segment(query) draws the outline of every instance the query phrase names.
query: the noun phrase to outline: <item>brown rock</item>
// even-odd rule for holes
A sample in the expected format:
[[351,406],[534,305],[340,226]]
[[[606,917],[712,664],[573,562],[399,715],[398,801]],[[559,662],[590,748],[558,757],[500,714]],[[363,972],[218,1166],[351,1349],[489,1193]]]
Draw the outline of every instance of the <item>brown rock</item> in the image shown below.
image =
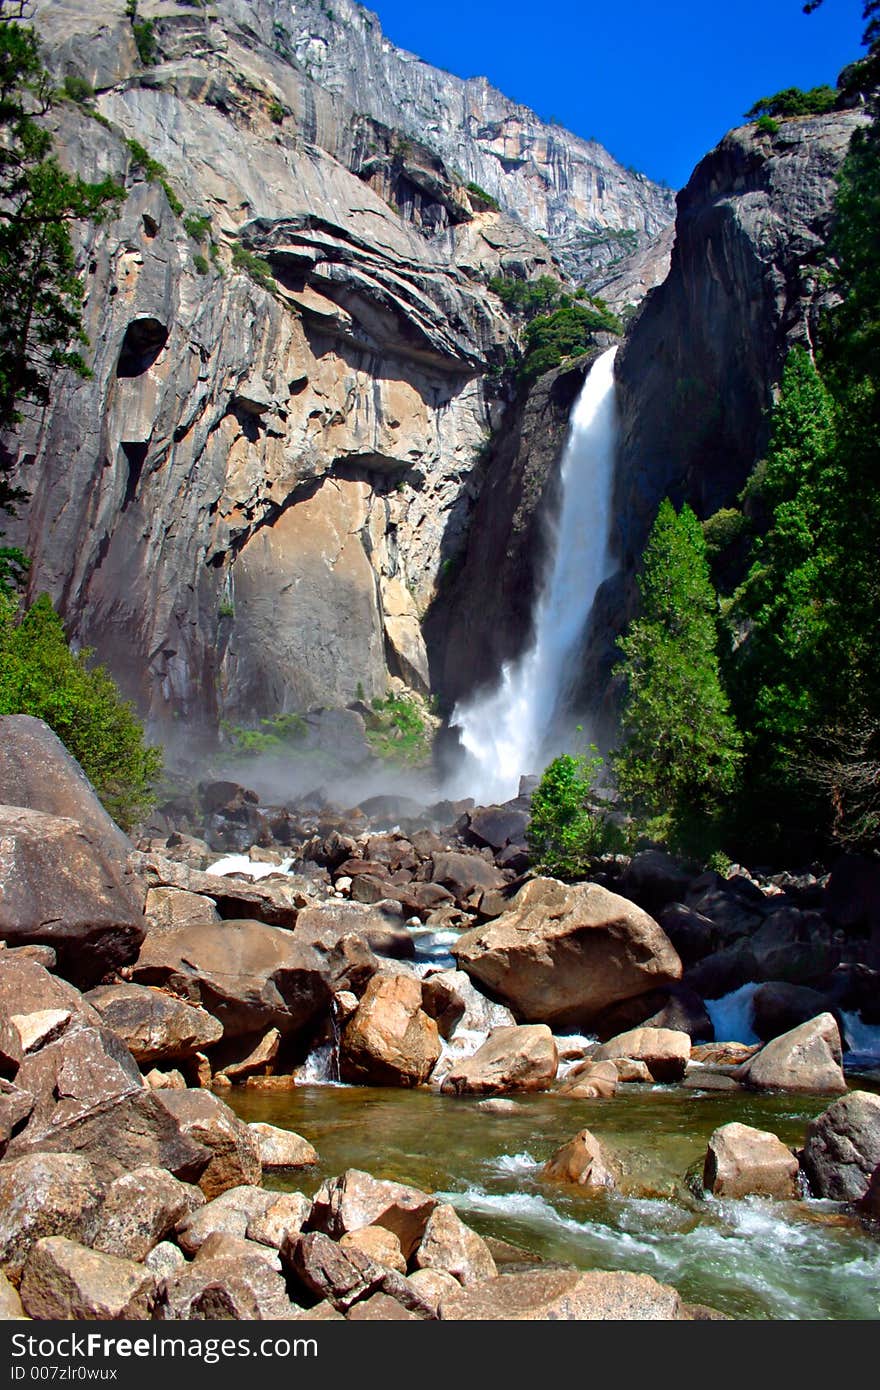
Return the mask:
[[15,1082],[35,1096],[35,1106],[25,1130],[17,1136],[14,1145],[22,1152],[66,1126],[124,1097],[140,1092],[143,1088],[143,1080],[133,1057],[118,1037],[109,1030],[80,1025],[26,1058],[19,1069]]
[[807,1128],[801,1163],[814,1195],[849,1202],[858,1201],[865,1197],[875,1169],[880,1162],[880,1095],[858,1090],[843,1096],[810,1122]]
[[247,1238],[280,1250],[287,1239],[300,1232],[310,1217],[312,1206],[312,1201],[300,1192],[268,1194],[272,1200],[264,1211],[249,1218],[246,1229]]
[[169,1241],[162,1241],[151,1250],[144,1259],[144,1266],[155,1275],[157,1282],[177,1273],[186,1267],[186,1259],[178,1247]]
[[598,1139],[586,1127],[559,1149],[543,1167],[541,1177],[554,1181],[576,1184],[591,1193],[601,1193],[617,1188],[620,1172],[619,1166]]
[[261,1163],[264,1170],[295,1169],[313,1166],[319,1162],[317,1151],[306,1139],[292,1131],[261,1122],[253,1122],[248,1127],[256,1138]]
[[441,1050],[437,1025],[421,1008],[421,983],[413,976],[395,975],[389,977],[377,976],[370,982],[357,1011],[346,1026],[341,1040],[340,1064],[342,1080],[371,1084],[417,1085],[425,1081],[439,1058]]
[[507,881],[502,873],[478,854],[446,851],[433,854],[429,880],[450,890],[459,904],[465,906],[476,895],[483,891],[500,889]]
[[4,1153],[12,1135],[27,1120],[33,1109],[35,1102],[33,1094],[4,1079],[0,1079],[0,1156]]
[[225,1066],[220,1073],[233,1082],[244,1080],[251,1076],[270,1073],[277,1058],[281,1040],[281,1035],[277,1029],[270,1029],[251,1052],[242,1061]]
[[691,1046],[691,1061],[715,1065],[739,1066],[757,1053],[759,1049],[758,1045],[748,1045],[735,1042],[719,1042]]
[[361,1321],[420,1320],[419,1315],[408,1310],[396,1299],[387,1294],[377,1293],[353,1306],[348,1316],[349,1320]]
[[753,1194],[784,1199],[798,1196],[798,1162],[792,1153],[774,1134],[737,1123],[729,1123],[715,1130],[709,1141],[703,1171],[704,1187],[716,1196],[737,1197]]
[[502,1275],[478,1287],[444,1299],[439,1309],[442,1320],[487,1320],[491,1321],[548,1320],[677,1320],[681,1314],[681,1301],[675,1290],[654,1280],[650,1276],[612,1271],[543,1270],[535,1269]]
[[152,1273],[133,1261],[92,1250],[63,1236],[54,1236],[38,1240],[29,1255],[21,1283],[21,1300],[28,1317],[43,1320],[143,1320],[151,1317],[157,1282]]
[[145,913],[150,931],[219,924],[222,919],[212,898],[180,888],[166,887],[154,887],[147,890],[145,905]]
[[644,1062],[653,1080],[659,1082],[680,1080],[684,1075],[691,1053],[691,1040],[687,1033],[661,1028],[637,1028],[614,1038],[601,1045],[594,1054],[596,1060],[625,1058]]
[[281,1262],[278,1252],[262,1243],[255,1242],[247,1238],[215,1230],[203,1243],[196,1255],[194,1263],[219,1260],[234,1261],[262,1260],[269,1269],[281,1272]]
[[59,973],[84,988],[134,959],[146,932],[142,890],[117,852],[108,849],[107,841],[72,820],[17,806],[0,807],[0,831],[5,845],[3,894],[0,900],[0,938],[9,945],[40,944],[50,946],[57,954]]
[[116,1179],[108,1188],[101,1208],[96,1232],[92,1245],[96,1250],[135,1261],[143,1261],[149,1252],[192,1212],[204,1206],[205,1200],[200,1188],[179,1181],[163,1169],[152,1167],[141,1167]]
[[486,986],[526,1021],[547,1023],[558,1029],[570,1026],[585,1028],[612,1004],[649,991],[681,977],[681,961],[657,923],[634,904],[594,884],[565,885],[555,880],[538,878],[526,883],[513,900],[512,910],[462,935],[452,949],[459,964],[476,982]]
[[187,1081],[181,1072],[176,1069],[165,1071],[153,1068],[150,1072],[146,1073],[144,1079],[147,1085],[154,1090],[174,1089],[181,1090],[187,1089]]
[[558,1093],[575,1098],[611,1098],[616,1094],[619,1078],[615,1062],[609,1060],[596,1062],[588,1060],[573,1067],[557,1086]]
[[438,1204],[437,1199],[422,1191],[399,1183],[378,1179],[360,1170],[350,1169],[343,1174],[324,1183],[315,1195],[310,1222],[311,1228],[325,1233],[338,1240],[346,1233],[373,1224],[383,1226],[397,1235],[407,1261],[420,1241],[431,1213]]
[[4,1273],[0,1270],[0,1321],[24,1319],[25,1315],[20,1296],[17,1290]]
[[762,1090],[777,1089],[808,1093],[839,1092],[847,1091],[842,1068],[842,1047],[838,1025],[832,1014],[825,1013],[768,1042],[743,1068],[743,1079],[750,1088]]
[[[134,852],[129,857],[129,863],[150,888],[178,888],[214,902],[222,920],[252,920],[290,930],[295,927],[300,909],[311,904],[311,897],[302,883],[291,876],[271,876],[248,882],[241,878],[204,873],[159,855]],[[200,928],[203,924],[191,919],[177,922],[175,929]],[[211,926],[213,919],[206,915],[205,925]]]
[[234,1258],[203,1259],[189,1265],[179,1273],[165,1279],[160,1287],[155,1317],[161,1320],[200,1320],[215,1321],[288,1320],[298,1312],[288,1298],[283,1276],[269,1268],[263,1257]]
[[414,1254],[413,1261],[417,1269],[440,1270],[453,1275],[466,1289],[497,1275],[495,1262],[487,1246],[480,1236],[463,1223],[452,1205],[438,1205],[431,1214],[421,1241]]
[[399,1239],[392,1231],[380,1226],[370,1225],[344,1234],[338,1243],[343,1250],[353,1248],[360,1251],[378,1264],[405,1274],[407,1270],[407,1262],[403,1255]]
[[444,1094],[467,1095],[484,1095],[510,1091],[532,1091],[548,1089],[555,1078],[558,1065],[557,1050],[549,1026],[542,1024],[496,1028],[485,1043],[469,1058],[457,1064],[446,1076],[441,1087]]
[[[177,1225],[177,1240],[183,1251],[190,1256],[195,1255],[210,1235],[219,1232],[244,1238],[260,1239],[253,1234],[257,1222],[262,1220],[280,1199],[280,1195],[252,1186],[239,1186],[229,1189],[183,1218]],[[261,1241],[266,1245],[273,1242]]]
[[0,1004],[0,1075],[10,1078],[14,1077],[22,1060],[23,1050],[19,1029],[11,1022],[12,1016],[6,1009],[4,1005]]
[[859,1201],[859,1207],[862,1212],[874,1220],[880,1220],[880,1162],[872,1174],[865,1192]]
[[94,1239],[103,1191],[94,1169],[83,1157],[69,1154],[35,1154],[4,1162],[0,1167],[0,1264],[14,1283],[19,1280],[30,1251],[36,1242],[46,1236],[66,1236],[89,1244]]
[[264,1033],[274,1027],[285,1037],[301,1031],[316,1023],[328,1009],[331,995],[320,958],[313,949],[296,941],[290,932],[260,921],[225,921],[221,927],[201,926],[171,929],[149,935],[131,972],[136,982],[169,987],[201,1005],[223,1023],[225,1038]]
[[65,1030],[73,1017],[70,1010],[50,1009],[26,1014],[12,1014],[10,1021],[17,1031],[21,1042],[22,1051],[25,1055],[36,1051],[44,1045],[57,1039]]
[[209,1091],[198,1089],[184,1091],[169,1090],[158,1093],[158,1098],[177,1122],[183,1134],[208,1150],[211,1158],[197,1179],[208,1201],[229,1189],[243,1184],[261,1185],[262,1169],[257,1138],[223,1101]]
[[99,986],[84,997],[100,1016],[105,1026],[121,1037],[139,1065],[146,1066],[154,1063],[186,1060],[204,1048],[218,1041],[223,1035],[223,1026],[206,1011],[156,989],[136,984]]
[[66,1011],[85,1022],[95,1024],[100,1023],[100,1017],[76,988],[53,975],[42,965],[16,950],[0,951],[0,1005],[7,1017],[32,1014],[47,1010]]
[[653,1080],[650,1070],[645,1062],[637,1059],[619,1057],[613,1061],[618,1075],[618,1079],[621,1084],[632,1083],[650,1084]]
[[413,1271],[408,1277],[407,1282],[427,1304],[434,1318],[439,1317],[439,1306],[445,1297],[459,1292],[462,1286],[457,1278],[443,1270],[426,1268]]

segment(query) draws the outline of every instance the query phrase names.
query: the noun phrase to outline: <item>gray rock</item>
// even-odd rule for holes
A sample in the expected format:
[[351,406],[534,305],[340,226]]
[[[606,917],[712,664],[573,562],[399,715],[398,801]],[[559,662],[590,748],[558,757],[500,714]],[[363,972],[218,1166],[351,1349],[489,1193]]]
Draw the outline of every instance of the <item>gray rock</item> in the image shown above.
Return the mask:
[[151,1317],[156,1288],[156,1277],[141,1264],[88,1248],[63,1236],[54,1236],[40,1239],[29,1254],[21,1284],[22,1304],[29,1317],[41,1320],[144,1320]]
[[158,1244],[190,1213],[204,1205],[204,1195],[198,1187],[180,1182],[165,1170],[153,1167],[141,1167],[116,1179],[106,1191],[93,1244],[94,1249],[135,1261],[144,1261],[152,1249]]
[[880,1162],[880,1097],[870,1092],[854,1091],[835,1102],[808,1124],[801,1163],[814,1193],[818,1196],[853,1202],[865,1197],[875,1169]]
[[4,1162],[0,1168],[0,1263],[9,1277],[18,1282],[33,1245],[45,1236],[64,1236],[88,1244],[95,1236],[103,1191],[102,1184],[91,1164],[81,1156],[72,1154],[35,1154]]

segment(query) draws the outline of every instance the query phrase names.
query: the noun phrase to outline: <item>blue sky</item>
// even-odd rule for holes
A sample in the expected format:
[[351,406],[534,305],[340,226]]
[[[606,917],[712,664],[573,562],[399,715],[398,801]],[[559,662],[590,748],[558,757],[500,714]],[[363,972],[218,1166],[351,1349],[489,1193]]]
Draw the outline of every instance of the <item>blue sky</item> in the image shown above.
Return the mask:
[[607,0],[425,0],[367,0],[391,41],[462,77],[484,75],[506,94],[585,137],[596,137],[622,162],[679,188],[696,163],[758,97],[789,86],[833,85],[840,68],[860,54],[862,0],[828,0],[809,18],[802,13],[802,0]]

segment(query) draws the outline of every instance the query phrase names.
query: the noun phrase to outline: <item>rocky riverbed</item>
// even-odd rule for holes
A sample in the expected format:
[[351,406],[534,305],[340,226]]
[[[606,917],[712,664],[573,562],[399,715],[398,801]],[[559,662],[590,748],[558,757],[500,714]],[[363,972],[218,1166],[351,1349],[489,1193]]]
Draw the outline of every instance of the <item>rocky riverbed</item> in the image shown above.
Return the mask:
[[86,779],[43,723],[16,716],[0,720],[0,1105],[0,1260],[7,1317],[679,1318],[701,1316],[872,1317],[880,1262],[880,1098],[854,1051],[876,1036],[876,895],[871,863],[844,861],[827,875],[690,874],[656,851],[608,861],[594,882],[572,885],[528,875],[524,843],[529,789],[501,808],[376,797],[354,809],[333,807],[320,795],[269,807],[243,785],[216,781],[166,807],[136,849],[102,810]]

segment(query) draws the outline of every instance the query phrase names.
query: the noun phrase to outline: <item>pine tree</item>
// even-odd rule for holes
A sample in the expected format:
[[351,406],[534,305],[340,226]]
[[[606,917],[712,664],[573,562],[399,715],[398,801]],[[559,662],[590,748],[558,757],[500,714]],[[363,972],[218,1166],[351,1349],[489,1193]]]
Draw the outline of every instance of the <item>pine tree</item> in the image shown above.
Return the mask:
[[643,558],[643,571],[639,581],[643,609],[619,644],[625,658],[615,672],[625,679],[626,689],[622,717],[623,744],[613,760],[620,791],[640,810],[667,822],[672,839],[687,837],[687,827],[716,813],[724,797],[735,787],[742,746],[719,675],[716,595],[711,582],[701,525],[686,504],[678,515],[668,498],[661,504]]

